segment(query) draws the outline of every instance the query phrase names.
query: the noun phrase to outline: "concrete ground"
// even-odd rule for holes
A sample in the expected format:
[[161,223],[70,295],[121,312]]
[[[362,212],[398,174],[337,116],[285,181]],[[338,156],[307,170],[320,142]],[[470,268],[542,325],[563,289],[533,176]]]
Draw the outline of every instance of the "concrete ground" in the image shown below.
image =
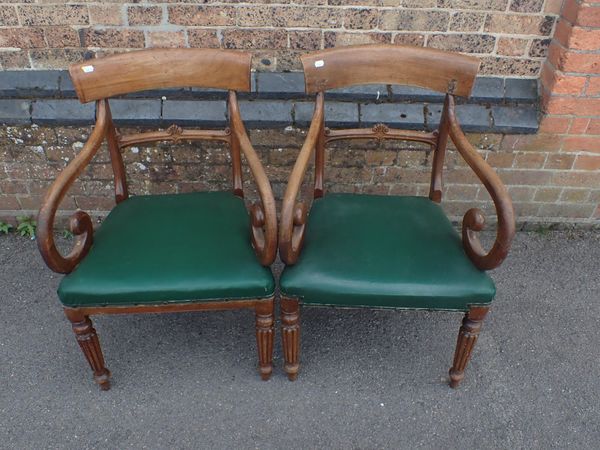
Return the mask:
[[322,309],[303,309],[302,371],[296,383],[289,383],[283,373],[278,331],[276,337],[275,370],[270,382],[261,382],[257,373],[252,313],[248,312],[213,312],[182,314],[99,317],[94,320],[114,382],[111,391],[101,392],[95,384],[54,294],[60,277],[46,269],[33,242],[14,236],[0,236],[0,447],[5,448],[388,448],[600,448],[600,232],[576,232],[520,233],[504,266],[492,272],[499,291],[492,312],[487,319],[464,382],[458,390],[450,390],[445,381],[462,315],[447,313]]

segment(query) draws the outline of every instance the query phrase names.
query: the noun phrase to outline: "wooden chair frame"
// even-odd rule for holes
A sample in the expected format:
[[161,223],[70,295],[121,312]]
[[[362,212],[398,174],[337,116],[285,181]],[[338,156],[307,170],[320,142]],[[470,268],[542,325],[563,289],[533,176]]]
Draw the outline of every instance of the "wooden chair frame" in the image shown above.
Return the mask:
[[[48,191],[42,203],[38,218],[37,243],[42,256],[49,268],[58,273],[69,274],[85,258],[93,243],[93,223],[86,212],[79,210],[70,217],[69,227],[75,238],[74,248],[64,257],[56,248],[53,233],[56,212],[67,191],[95,155],[105,139],[107,143],[114,176],[114,192],[116,204],[128,199],[126,176],[121,150],[135,144],[163,141],[171,142],[204,140],[225,142],[230,148],[233,177],[233,191],[236,196],[243,197],[241,152],[245,157],[258,188],[260,201],[250,206],[252,244],[261,264],[268,267],[274,261],[277,249],[277,224],[275,204],[270,184],[258,157],[251,144],[241,118],[235,90],[249,91],[251,54],[245,52],[197,49],[153,49],[112,56],[71,66],[70,72],[81,103],[96,100],[96,123],[91,135],[80,152],[59,175]],[[148,89],[184,86],[228,89],[229,126],[223,130],[186,130],[174,124],[165,130],[124,135],[118,133],[112,120],[108,97]],[[255,309],[260,376],[267,381],[272,373],[272,359],[274,324],[273,314],[274,300],[273,296],[266,298],[206,302],[198,303],[140,304],[135,306],[65,307],[65,314],[72,324],[78,342],[93,371],[95,380],[104,391],[110,388],[109,372],[105,365],[99,341],[89,316],[99,314],[164,313],[210,310]]]
[[[479,65],[477,58],[435,50],[407,46],[369,45],[334,49],[312,53],[301,57],[304,68],[306,93],[316,93],[316,103],[308,133],[291,174],[283,200],[279,233],[279,254],[285,264],[293,265],[298,259],[303,243],[308,211],[306,204],[297,200],[302,182],[313,154],[315,167],[313,198],[323,197],[325,148],[329,142],[345,139],[389,139],[422,142],[430,145],[434,152],[429,197],[434,202],[441,203],[443,190],[442,175],[447,143],[450,138],[463,158],[475,173],[492,197],[498,220],[496,239],[490,251],[484,251],[477,233],[484,229],[485,217],[481,210],[474,208],[467,210],[462,222],[462,241],[465,252],[479,270],[490,270],[500,265],[507,255],[515,232],[515,219],[511,200],[505,187],[498,176],[467,140],[456,117],[454,95],[469,96]],[[375,83],[414,85],[446,93],[439,129],[431,132],[392,129],[382,123],[371,128],[331,129],[325,127],[324,90],[353,85]],[[459,332],[453,365],[450,371],[450,385],[455,388],[461,381],[488,307],[473,305],[466,314]],[[299,299],[282,297],[281,303],[282,334],[286,372],[290,380],[296,379],[299,366]]]

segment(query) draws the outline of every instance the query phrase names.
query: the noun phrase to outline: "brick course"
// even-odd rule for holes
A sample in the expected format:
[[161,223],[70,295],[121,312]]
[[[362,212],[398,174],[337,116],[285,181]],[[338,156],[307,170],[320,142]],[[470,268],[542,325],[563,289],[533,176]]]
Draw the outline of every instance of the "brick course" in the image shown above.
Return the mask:
[[[8,69],[31,68],[64,68],[77,56],[109,53],[147,47],[193,47],[202,46],[251,49],[256,50],[255,69],[266,71],[300,70],[296,52],[334,46],[378,42],[418,45],[466,52],[482,57],[484,74],[518,77],[537,77],[555,24],[558,9],[556,0],[359,0],[354,1],[318,0],[299,2],[255,0],[248,2],[217,1],[213,0],[172,2],[158,0],[138,2],[75,1],[64,4],[12,0],[4,3],[0,12],[0,68]],[[575,37],[583,45],[593,45],[591,33]],[[589,14],[584,20],[593,20],[593,14]]]
[[[299,71],[298,55],[305,51],[336,46],[369,43],[409,44],[466,52],[482,59],[480,75],[541,79],[543,116],[538,134],[516,135],[514,129],[502,129],[504,121],[512,114],[522,114],[522,126],[529,130],[536,124],[534,106],[509,108],[502,101],[510,86],[491,78],[477,84],[474,93],[480,104],[460,105],[459,117],[481,120],[481,129],[495,132],[468,133],[468,139],[497,171],[512,194],[519,223],[556,222],[599,225],[600,213],[600,1],[576,0],[314,0],[301,2],[254,0],[245,2],[219,1],[66,2],[60,3],[5,1],[0,9],[0,69],[61,69],[85,57],[147,47],[211,47],[251,49],[255,54],[253,65],[259,72]],[[35,93],[21,101],[17,96],[2,100],[3,111],[19,124],[0,128],[0,219],[22,214],[34,214],[48,185],[82,147],[91,129],[86,124],[93,115],[93,106],[82,107],[74,100],[60,100],[60,108],[68,108],[79,126],[44,126],[52,120],[56,98],[37,98]],[[326,187],[329,191],[427,196],[432,154],[425,146],[410,143],[353,141],[334,144],[327,152]],[[123,151],[130,188],[135,194],[230,188],[227,151],[216,143],[136,146]],[[251,138],[271,179],[276,197],[280,199],[306,131],[284,126],[292,123],[302,125],[310,118],[312,105],[289,94],[279,98],[259,89],[258,100],[242,102],[248,125],[260,125],[260,107],[276,108],[282,121],[275,130],[251,129]],[[458,220],[470,207],[480,207],[494,220],[493,208],[487,192],[451,145],[446,159],[444,205],[450,215]],[[61,207],[63,216],[79,206],[99,217],[112,207],[112,173],[107,151],[104,147],[70,190]],[[388,90],[361,91],[360,107],[332,94],[328,118],[340,122],[401,120],[386,96],[403,97],[402,91]],[[407,121],[415,116],[414,128],[422,128],[421,115],[431,129],[439,114],[439,99],[428,97],[425,109],[416,104],[403,105]],[[184,100],[168,99],[160,105],[151,101],[145,110],[154,118],[180,120]],[[135,126],[143,121],[142,115],[123,109],[122,118]],[[220,121],[225,109],[213,109],[205,122]],[[248,172],[245,177],[250,199],[257,198]],[[62,97],[65,83],[59,80],[57,90]],[[373,105],[374,94],[387,105]],[[260,89],[268,78],[256,77]],[[520,87],[511,85],[517,99]],[[41,124],[30,125],[32,117]]]
[[[600,154],[572,153],[564,150],[571,137],[567,134],[557,139],[557,134],[543,134],[524,136],[483,133],[468,133],[468,139],[498,172],[512,194],[519,223],[559,223],[598,224],[594,216],[600,201],[600,184],[597,179],[600,168]],[[91,127],[52,127],[28,125],[3,128],[0,135],[0,215],[11,220],[17,215],[36,213],[42,195],[57,175],[82,147]],[[427,146],[414,143],[350,141],[346,143],[334,143],[326,152],[325,187],[332,192],[427,195],[429,185],[431,154]],[[230,189],[229,159],[226,148],[217,143],[202,143],[142,145],[126,149],[124,155],[129,183],[134,194],[186,192],[201,189]],[[250,130],[251,139],[265,167],[278,200],[282,197],[289,174],[305,135],[305,130],[290,129]],[[104,146],[71,190],[61,206],[64,218],[75,208],[84,208],[100,218],[113,206],[112,173],[107,150]],[[448,213],[458,220],[472,206],[482,207],[494,219],[493,209],[484,188],[451,145],[444,170],[445,187],[443,203]],[[245,183],[249,190],[249,200],[256,200],[256,192],[246,168]],[[132,132],[139,129],[125,128],[122,132]]]

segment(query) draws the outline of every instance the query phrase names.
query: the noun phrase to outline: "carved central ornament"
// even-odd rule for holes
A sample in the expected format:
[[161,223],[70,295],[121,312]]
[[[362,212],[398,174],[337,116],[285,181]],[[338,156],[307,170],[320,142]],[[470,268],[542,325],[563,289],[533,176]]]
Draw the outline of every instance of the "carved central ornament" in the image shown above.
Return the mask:
[[380,123],[381,124],[377,124],[372,127],[372,131],[374,134],[375,139],[381,140],[384,139],[389,132],[389,127],[384,124]]
[[177,143],[181,138],[182,132],[183,134],[183,129],[179,126],[172,124],[171,126],[167,128],[166,132],[170,137],[173,142]]

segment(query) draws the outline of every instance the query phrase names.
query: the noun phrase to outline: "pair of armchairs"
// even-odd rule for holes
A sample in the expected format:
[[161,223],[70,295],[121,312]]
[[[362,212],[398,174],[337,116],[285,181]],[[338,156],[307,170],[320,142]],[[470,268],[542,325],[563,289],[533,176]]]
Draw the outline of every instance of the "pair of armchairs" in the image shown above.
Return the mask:
[[[82,150],[59,175],[47,194],[39,212],[38,245],[45,262],[54,271],[66,274],[57,291],[79,344],[101,389],[110,389],[110,376],[90,316],[101,314],[159,313],[250,308],[255,310],[259,373],[266,381],[272,374],[275,283],[270,267],[278,251],[286,266],[281,277],[281,325],[286,374],[293,381],[298,374],[300,345],[299,304],[356,307],[466,311],[460,331],[450,378],[451,387],[458,386],[496,289],[484,271],[499,265],[506,255],[515,230],[511,201],[499,178],[467,141],[456,119],[454,95],[469,96],[478,67],[477,59],[429,49],[379,45],[341,48],[308,54],[302,58],[307,93],[316,95],[315,109],[308,134],[292,171],[282,205],[279,232],[275,203],[269,181],[244,128],[235,91],[250,91],[251,54],[242,52],[206,49],[145,50],[98,59],[71,66],[70,73],[81,103],[96,101],[96,125]],[[403,197],[324,193],[325,148],[331,141],[360,138],[409,140],[427,143],[435,150],[429,197]],[[147,142],[211,140],[227,144],[230,152],[233,185],[231,192],[198,192],[185,194],[129,196],[121,150],[130,146]],[[446,93],[439,129],[433,132],[404,131],[380,125],[370,128],[331,130],[325,127],[325,90],[368,83],[415,85]],[[182,86],[228,89],[229,127],[223,130],[184,130],[174,125],[166,130],[119,135],[112,120],[108,98],[136,91]],[[114,174],[114,194],[116,205],[95,233],[90,215],[80,210],[71,215],[69,227],[76,239],[72,251],[64,257],[57,249],[53,235],[56,212],[70,186],[106,141]],[[449,138],[489,191],[497,208],[498,233],[491,251],[484,251],[475,233],[484,227],[483,213],[475,208],[467,211],[462,224],[462,241],[441,209],[443,158]],[[296,198],[313,153],[315,160],[314,198],[311,210]],[[246,209],[242,181],[242,154],[257,185],[260,200]]]

